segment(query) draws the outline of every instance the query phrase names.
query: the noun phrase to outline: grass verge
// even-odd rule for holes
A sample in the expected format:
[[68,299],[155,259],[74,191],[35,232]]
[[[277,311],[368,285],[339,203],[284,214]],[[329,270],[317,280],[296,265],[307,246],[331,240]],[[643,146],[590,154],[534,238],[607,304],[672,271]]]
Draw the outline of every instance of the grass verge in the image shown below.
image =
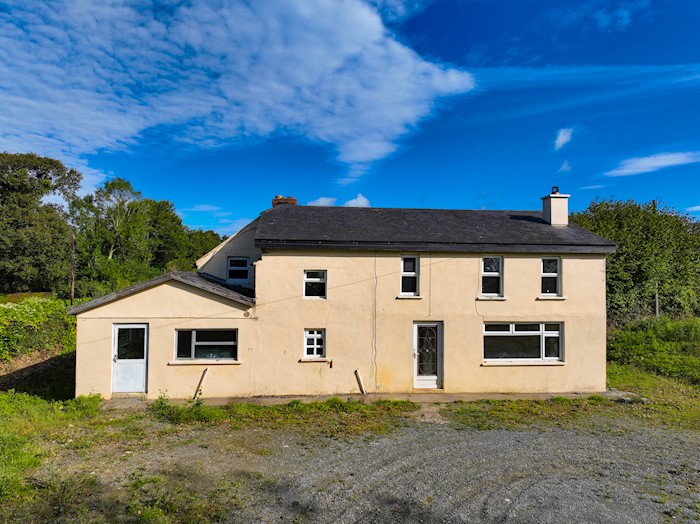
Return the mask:
[[160,397],[149,408],[151,413],[159,420],[176,424],[229,422],[234,429],[251,427],[274,428],[289,428],[301,433],[321,434],[330,437],[340,437],[372,433],[383,433],[405,420],[406,414],[418,409],[419,405],[406,401],[394,401],[382,400],[371,403],[333,398],[320,402],[303,402],[295,400],[285,404],[265,406],[247,403],[232,403],[222,407],[208,406],[198,399],[183,405],[172,404],[166,397]]
[[632,402],[610,400],[600,395],[574,399],[557,397],[546,400],[486,400],[474,402],[457,402],[445,405],[440,410],[441,414],[457,427],[467,427],[484,430],[501,429],[518,429],[559,427],[569,429],[601,429],[601,421],[611,426],[623,426],[626,420],[642,420],[648,424],[673,428],[700,431],[700,387],[687,384],[627,365],[608,363],[608,380],[610,387],[635,393],[646,399]]

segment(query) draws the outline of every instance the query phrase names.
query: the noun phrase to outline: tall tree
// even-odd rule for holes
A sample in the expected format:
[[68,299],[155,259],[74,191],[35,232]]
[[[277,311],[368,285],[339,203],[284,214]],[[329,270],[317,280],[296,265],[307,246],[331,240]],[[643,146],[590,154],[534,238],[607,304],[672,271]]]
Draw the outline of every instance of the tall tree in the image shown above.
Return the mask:
[[572,221],[615,242],[618,246],[617,252],[608,257],[607,272],[607,286],[608,318],[615,325],[655,314],[657,299],[661,313],[673,316],[695,315],[700,313],[700,226],[688,216],[653,202],[642,204],[630,201],[597,200],[585,210],[571,215]]
[[70,283],[70,256],[71,232],[61,207],[43,200],[47,196],[58,195],[68,200],[73,198],[82,178],[81,174],[74,169],[69,169],[57,160],[38,156],[34,154],[20,154],[0,153],[0,292],[67,290]]

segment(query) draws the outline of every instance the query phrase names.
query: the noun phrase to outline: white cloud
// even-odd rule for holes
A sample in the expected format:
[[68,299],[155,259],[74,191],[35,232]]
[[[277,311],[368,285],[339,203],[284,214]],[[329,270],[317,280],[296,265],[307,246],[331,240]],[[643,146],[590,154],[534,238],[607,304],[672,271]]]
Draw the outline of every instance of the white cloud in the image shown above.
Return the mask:
[[554,149],[558,150],[571,141],[573,132],[573,128],[563,128],[558,131],[554,144]]
[[600,189],[606,186],[603,185],[591,185],[587,186],[583,186],[578,189],[585,190],[591,190]]
[[572,171],[572,167],[570,165],[567,160],[565,160],[559,169],[558,172],[568,172]]
[[10,0],[0,14],[0,150],[29,151],[60,158],[89,175],[93,186],[105,177],[98,171],[90,171],[83,159],[94,152],[126,150],[152,131],[162,137],[176,136],[194,147],[212,147],[275,134],[287,134],[332,147],[338,160],[347,165],[353,181],[375,161],[394,152],[398,139],[415,129],[417,123],[431,114],[436,98],[468,92],[474,85],[473,77],[464,71],[427,61],[393,37],[376,9],[404,17],[421,3],[416,1],[376,0],[376,8],[361,0],[243,1],[192,0],[185,3],[166,2],[161,10],[142,2],[115,1],[94,3],[83,0]]
[[[183,211],[196,212],[215,212],[220,211],[221,208],[218,206],[206,204],[197,204],[190,208],[183,209]],[[222,216],[217,212],[215,216]]]
[[613,177],[634,175],[656,171],[664,168],[681,165],[700,162],[700,151],[694,151],[692,152],[661,153],[645,157],[638,157],[627,159],[621,162],[618,167],[603,174]]
[[318,199],[308,202],[308,204],[306,205],[313,206],[332,206],[336,204],[337,198],[333,197],[319,197]]
[[353,199],[349,200],[342,205],[345,207],[370,207],[370,201],[360,193]]
[[691,212],[700,212],[700,205],[696,206],[693,206],[686,208],[686,211]]

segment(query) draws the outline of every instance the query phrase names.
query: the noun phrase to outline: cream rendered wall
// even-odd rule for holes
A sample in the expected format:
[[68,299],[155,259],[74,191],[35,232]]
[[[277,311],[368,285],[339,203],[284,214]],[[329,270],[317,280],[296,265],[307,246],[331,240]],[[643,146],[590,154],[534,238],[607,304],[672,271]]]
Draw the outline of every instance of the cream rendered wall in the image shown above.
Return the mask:
[[[445,392],[593,392],[605,390],[605,262],[603,256],[562,256],[562,300],[544,300],[540,298],[541,256],[504,255],[504,300],[479,300],[481,255],[457,254],[420,254],[420,298],[399,298],[401,254],[381,252],[274,252],[266,253],[257,264],[256,306],[249,308],[173,281],[78,315],[76,394],[101,393],[106,399],[111,396],[112,364],[112,326],[116,323],[145,323],[149,324],[148,398],[156,398],[161,392],[173,398],[191,397],[205,368],[210,368],[202,389],[204,397],[275,395],[345,394],[359,392],[353,371],[359,369],[368,392],[411,392],[413,388],[413,326],[416,321],[443,322],[443,388]],[[483,363],[483,323],[493,321],[514,322],[564,322],[564,364],[527,365]],[[238,328],[240,364],[199,363],[195,365],[173,365],[175,350],[175,329]],[[303,270],[324,269],[328,274],[327,299],[303,298]],[[326,328],[326,360],[304,361],[304,329]]]
[[[226,280],[228,274],[227,267],[227,259],[232,256],[243,257],[248,257],[252,265],[261,258],[261,250],[254,245],[256,229],[255,222],[245,227],[211,251],[206,255],[198,260],[196,264],[198,270]],[[251,288],[255,289],[255,267],[251,266]]]
[[[562,256],[563,300],[544,300],[540,298],[541,256],[508,255],[504,257],[504,301],[479,300],[481,255],[445,254],[420,254],[420,299],[399,298],[400,254],[380,253],[283,253],[266,253],[258,264],[257,311],[261,347],[265,349],[255,361],[267,368],[271,380],[258,382],[263,388],[257,394],[309,394],[358,392],[353,371],[359,369],[370,392],[405,392],[413,389],[413,325],[415,321],[442,321],[444,329],[444,392],[532,392],[603,391],[605,387],[605,262],[602,256]],[[564,364],[512,365],[485,364],[483,360],[483,322],[511,321],[564,322]],[[303,328],[326,328],[328,362],[302,363]],[[302,298],[303,269],[327,269],[327,300]]]
[[[254,349],[258,347],[256,322],[244,306],[177,282],[170,281],[139,293],[77,315],[76,395],[99,393],[105,398],[111,398],[112,378],[113,324],[148,323],[147,398],[156,398],[162,393],[174,398],[192,397],[205,368],[209,368],[203,387],[208,397],[222,397],[253,394],[255,390],[252,379],[250,363]],[[175,355],[175,329],[238,328],[238,364],[218,365],[211,363],[183,365],[172,365]]]

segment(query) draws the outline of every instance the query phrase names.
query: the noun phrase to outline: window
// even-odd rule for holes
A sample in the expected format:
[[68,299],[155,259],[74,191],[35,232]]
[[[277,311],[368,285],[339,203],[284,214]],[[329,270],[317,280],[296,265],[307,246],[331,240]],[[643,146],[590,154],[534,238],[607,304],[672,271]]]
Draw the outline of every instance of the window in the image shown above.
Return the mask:
[[326,288],[327,274],[325,270],[304,270],[304,297],[315,298],[326,298]]
[[503,292],[502,281],[502,275],[503,261],[502,257],[484,257],[482,260],[482,283],[481,294],[485,296],[502,296]]
[[518,360],[525,359],[529,360],[558,361],[563,360],[561,336],[563,329],[563,324],[559,323],[485,323],[484,328],[484,360]]
[[305,341],[304,358],[310,359],[315,358],[325,358],[325,329],[305,329],[304,333],[305,337]]
[[177,344],[177,359],[222,359],[237,360],[237,329],[221,330],[205,330],[176,330]]
[[560,295],[560,258],[542,258],[542,272],[541,293],[544,295]]
[[250,269],[250,262],[248,257],[228,257],[228,280],[247,282],[249,281]]
[[405,295],[418,296],[419,294],[418,280],[419,272],[419,256],[402,256],[401,263],[401,287],[400,294]]

